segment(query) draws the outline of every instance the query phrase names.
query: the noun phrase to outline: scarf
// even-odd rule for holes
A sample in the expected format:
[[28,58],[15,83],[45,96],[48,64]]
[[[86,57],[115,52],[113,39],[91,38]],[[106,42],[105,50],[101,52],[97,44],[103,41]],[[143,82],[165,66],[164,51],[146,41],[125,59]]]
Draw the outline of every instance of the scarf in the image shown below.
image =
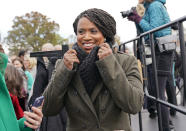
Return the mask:
[[74,46],[73,44],[73,49],[76,50],[78,59],[79,59],[80,63],[77,67],[77,71],[79,72],[80,76],[81,79],[89,96],[91,96],[92,93],[94,89],[97,84],[101,79],[101,77],[99,73],[98,69],[95,63],[99,59],[97,55],[99,48],[98,46],[94,47],[90,53],[88,54],[82,49],[77,45],[77,42]]

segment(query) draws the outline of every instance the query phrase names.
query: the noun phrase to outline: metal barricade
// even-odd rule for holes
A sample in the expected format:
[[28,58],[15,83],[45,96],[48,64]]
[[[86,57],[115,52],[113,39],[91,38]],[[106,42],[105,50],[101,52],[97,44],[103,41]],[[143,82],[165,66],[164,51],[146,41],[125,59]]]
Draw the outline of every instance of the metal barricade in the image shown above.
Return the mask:
[[[161,110],[160,104],[162,104],[168,107],[172,108],[181,113],[185,115],[186,115],[186,109],[184,109],[174,105],[162,100],[159,98],[158,81],[157,71],[155,55],[155,48],[153,34],[155,32],[165,28],[170,27],[176,24],[178,26],[178,30],[180,45],[180,50],[182,61],[183,72],[184,86],[184,92],[183,99],[186,100],[186,47],[184,39],[184,33],[183,22],[186,21],[186,16],[185,16],[166,24],[161,26],[153,29],[142,34],[141,34],[135,38],[126,42],[125,42],[119,46],[119,50],[121,50],[121,47],[133,42],[133,45],[134,55],[137,56],[137,52],[136,41],[141,44],[139,46],[140,50],[140,59],[142,67],[143,80],[144,92],[146,96],[147,97],[155,101],[156,101],[157,105],[158,119],[158,123],[159,131],[163,131],[162,128],[162,122],[161,113],[160,108]],[[142,43],[142,38],[148,35],[150,42],[152,59],[152,63],[154,72],[155,80],[156,93],[156,97],[149,95],[147,88],[148,83],[147,78],[147,71],[145,57],[144,45]],[[139,114],[139,123],[140,131],[143,131],[142,122],[141,111]],[[183,103],[183,107],[185,105],[184,101]]]

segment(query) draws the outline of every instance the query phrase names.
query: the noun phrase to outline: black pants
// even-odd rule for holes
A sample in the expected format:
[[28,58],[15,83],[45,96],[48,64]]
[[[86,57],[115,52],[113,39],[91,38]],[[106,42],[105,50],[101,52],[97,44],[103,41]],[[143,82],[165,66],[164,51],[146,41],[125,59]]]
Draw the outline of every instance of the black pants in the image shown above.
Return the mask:
[[[148,65],[147,66],[147,71],[148,85],[147,87],[149,95],[154,96],[155,98],[156,94],[156,90],[155,83],[153,75],[155,75],[153,73],[153,69],[152,64]],[[153,100],[149,98],[147,98],[147,108],[149,113],[154,113],[156,110],[156,102]]]
[[[173,75],[172,73],[168,78],[166,85],[166,89],[168,100],[168,102],[172,104],[177,105],[176,90],[176,86],[175,88]],[[170,115],[172,111],[172,113],[174,113],[177,111],[173,109],[170,109]]]
[[[162,100],[166,101],[166,97],[165,94],[166,90],[166,86],[168,79],[170,76],[172,72],[173,58],[173,51],[161,53],[157,50],[156,51],[156,64],[158,72],[158,82],[159,98]],[[154,73],[152,66],[153,65],[149,65],[147,68],[148,72],[148,77],[150,77],[148,82],[149,82],[148,90],[150,95],[156,96],[155,80]],[[169,111],[168,107],[164,106],[165,105],[160,105],[161,109],[162,121],[163,131],[170,131],[169,124]],[[147,100],[147,107],[149,111],[149,112],[155,109],[155,105],[154,101],[150,100]]]

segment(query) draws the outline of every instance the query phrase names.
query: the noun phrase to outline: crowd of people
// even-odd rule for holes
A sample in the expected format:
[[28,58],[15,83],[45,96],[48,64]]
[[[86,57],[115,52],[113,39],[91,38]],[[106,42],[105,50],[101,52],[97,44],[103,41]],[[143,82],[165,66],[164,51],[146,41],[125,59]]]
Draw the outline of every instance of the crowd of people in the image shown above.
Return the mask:
[[[97,130],[112,131],[122,130],[123,131],[131,131],[130,120],[129,115],[138,113],[144,105],[144,95],[142,79],[137,60],[133,55],[127,53],[127,50],[122,52],[117,50],[115,45],[116,25],[115,19],[107,12],[101,9],[92,8],[84,11],[78,15],[73,24],[73,28],[77,38],[77,42],[64,55],[62,59],[55,57],[46,57],[30,58],[28,51],[21,50],[17,56],[8,57],[5,53],[1,45],[0,46],[0,131],[6,131],[18,130],[25,131],[35,129],[42,131],[93,131]],[[138,35],[169,22],[170,20],[168,13],[165,7],[165,0],[139,0],[139,4],[144,6],[144,14],[140,15],[136,10],[127,18],[135,23],[137,28]],[[173,70],[179,65],[174,62],[175,54],[175,50],[164,52],[160,52],[156,44],[155,50],[157,66],[158,70],[166,71],[166,73],[158,72],[158,83],[160,99],[167,100],[171,103],[177,105],[177,104]],[[175,116],[177,111],[171,110],[167,107],[161,104],[162,123],[163,131],[170,131],[173,127],[169,114]],[[150,95],[156,96],[152,61],[146,65],[148,72],[148,90]],[[150,113],[149,117],[153,119],[156,117],[156,103],[150,99],[147,99],[147,109]],[[171,35],[171,28],[169,27],[154,33],[154,39],[165,36]],[[54,46],[50,43],[46,43],[42,47],[41,51],[45,51],[62,50],[61,45]],[[44,96],[44,101],[40,107],[32,107],[34,102],[39,96]],[[149,36],[144,36],[144,42],[147,47],[151,46],[149,42]],[[167,97],[164,93],[167,92]]]

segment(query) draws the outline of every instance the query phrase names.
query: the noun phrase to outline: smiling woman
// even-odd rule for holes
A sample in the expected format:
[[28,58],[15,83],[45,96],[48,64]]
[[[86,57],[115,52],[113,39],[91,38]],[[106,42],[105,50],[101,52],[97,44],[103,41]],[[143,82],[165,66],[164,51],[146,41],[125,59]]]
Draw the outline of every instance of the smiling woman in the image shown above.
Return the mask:
[[85,50],[85,52],[90,53],[90,52],[95,46],[101,44],[99,43],[104,43],[104,37],[97,27],[96,26],[96,25],[91,22],[91,21],[86,18],[83,18],[79,20],[77,28],[77,40],[78,44],[81,48]]
[[114,43],[114,37],[116,33],[116,23],[113,17],[103,10],[94,8],[83,11],[75,20],[73,25],[77,38],[77,43],[73,45],[73,49],[68,50],[64,55],[63,61],[58,59],[54,73],[48,86],[44,93],[45,99],[43,107],[43,112],[45,116],[56,115],[65,106],[68,116],[67,131],[94,131],[100,129],[100,130],[109,131],[120,130],[131,131],[129,118],[129,114],[134,114],[140,111],[143,104],[143,90],[139,72],[137,62],[134,56],[130,56],[122,53],[115,53],[111,50]]

